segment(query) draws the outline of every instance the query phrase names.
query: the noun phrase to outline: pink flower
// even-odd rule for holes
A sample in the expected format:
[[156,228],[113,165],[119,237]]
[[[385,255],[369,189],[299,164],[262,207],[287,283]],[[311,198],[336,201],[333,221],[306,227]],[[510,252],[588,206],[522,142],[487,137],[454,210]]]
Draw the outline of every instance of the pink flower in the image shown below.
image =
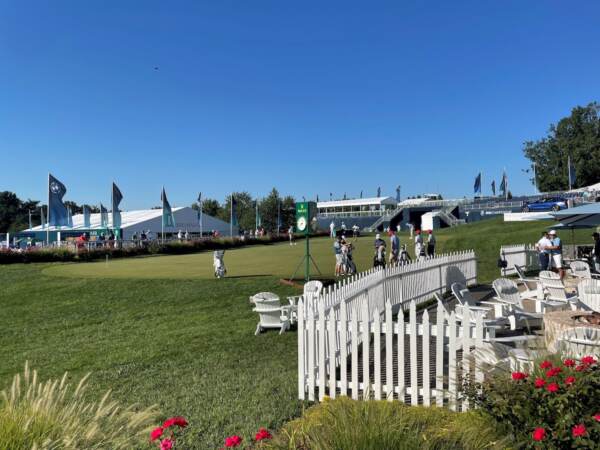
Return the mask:
[[559,389],[559,385],[556,383],[551,383],[547,385],[546,389],[550,392],[554,393],[558,391]]
[[534,383],[535,387],[538,388],[542,388],[546,383],[546,381],[545,380],[541,378],[537,378]]
[[237,447],[241,445],[242,439],[240,436],[234,435],[233,436],[227,437],[225,440],[225,447]]
[[548,378],[553,377],[559,374],[562,370],[560,367],[556,367],[551,369],[546,372],[546,375]]
[[171,450],[173,447],[173,442],[172,440],[167,438],[162,441],[161,444],[160,450]]
[[573,437],[579,437],[585,435],[587,431],[585,425],[581,424],[577,424],[579,425],[575,425],[572,429],[572,433]]
[[176,425],[182,428],[185,428],[188,424],[187,420],[183,417],[181,416],[177,416],[166,420],[163,424],[163,428],[169,428],[174,425]]
[[587,365],[591,365],[597,362],[593,356],[586,356],[581,359],[582,364]]
[[575,371],[580,372],[586,369],[586,366],[584,364],[580,364],[575,367]]
[[260,441],[264,439],[270,439],[273,437],[272,436],[267,429],[263,428],[260,428],[258,432],[257,434],[256,432],[255,439],[256,441]]
[[573,359],[567,359],[565,360],[564,361],[564,365],[568,367],[571,367],[575,366],[576,363],[575,362]]
[[552,363],[550,361],[546,360],[545,360],[540,363],[540,368],[543,369],[551,368],[552,367]]
[[576,380],[577,379],[573,376],[569,376],[565,379],[565,383],[568,385],[569,385],[573,384]]
[[532,437],[534,441],[540,441],[544,439],[546,434],[546,432],[544,428],[538,427],[537,429],[536,427],[532,434]]
[[150,440],[153,441],[157,440],[158,439],[162,436],[163,432],[164,431],[162,427],[156,427],[150,434]]
[[512,379],[515,380],[523,380],[527,378],[527,374],[526,374],[522,372],[513,372],[512,375]]
[[600,422],[600,413],[598,413],[593,416],[594,420],[597,420],[595,421]]

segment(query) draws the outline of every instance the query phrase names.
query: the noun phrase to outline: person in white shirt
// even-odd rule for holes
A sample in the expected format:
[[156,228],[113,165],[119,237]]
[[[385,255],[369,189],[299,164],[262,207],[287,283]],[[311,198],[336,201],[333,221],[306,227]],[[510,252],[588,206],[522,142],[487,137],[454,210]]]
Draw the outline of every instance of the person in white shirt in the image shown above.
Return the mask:
[[189,240],[190,236],[188,231],[187,229],[184,236],[186,241]]
[[413,224],[409,222],[407,225],[407,226],[409,229],[410,234],[410,238],[413,239],[414,231],[414,226]]
[[356,238],[359,236],[359,232],[360,228],[359,229],[358,225],[354,224],[352,227],[353,233],[353,237]]
[[540,270],[548,270],[549,266],[550,258],[550,250],[547,248],[552,246],[552,243],[548,237],[548,233],[545,231],[543,231],[541,237],[535,245],[538,252],[538,257],[540,266]]
[[332,221],[329,226],[330,230],[330,236],[331,238],[335,238],[336,233],[335,232],[335,225],[334,221]]
[[181,240],[183,239],[183,234],[182,230],[179,230],[177,236],[178,239]]
[[293,226],[290,226],[289,230],[288,228],[288,233],[290,246],[292,245],[296,245],[296,244],[294,240],[294,230]]
[[401,231],[401,226],[399,222],[396,227],[396,231],[398,235]]
[[418,262],[420,260],[424,249],[423,248],[423,239],[421,235],[421,231],[416,229],[414,241],[415,239],[415,258]]

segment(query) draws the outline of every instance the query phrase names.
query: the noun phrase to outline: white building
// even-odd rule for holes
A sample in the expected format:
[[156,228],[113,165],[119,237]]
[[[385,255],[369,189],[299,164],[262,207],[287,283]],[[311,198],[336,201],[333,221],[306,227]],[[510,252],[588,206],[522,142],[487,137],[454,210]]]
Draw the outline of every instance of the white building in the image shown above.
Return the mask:
[[365,198],[342,200],[317,202],[318,213],[320,217],[350,217],[373,216],[379,216],[397,208],[397,201],[392,197],[374,197],[370,198]]
[[[34,234],[37,239],[45,240],[47,231],[51,234],[51,241],[62,240],[68,237],[77,236],[84,232],[88,233],[92,239],[101,233],[113,229],[111,214],[108,214],[109,222],[107,227],[102,227],[100,213],[90,214],[90,226],[85,226],[83,213],[72,216],[73,227],[51,227],[47,228],[40,226],[25,230],[18,234]],[[121,227],[122,239],[130,240],[135,232],[139,235],[143,231],[150,231],[155,237],[159,237],[162,231],[162,209],[149,209],[151,210],[121,211]],[[179,230],[186,231],[197,236],[201,230],[198,212],[190,207],[176,207],[172,209],[175,222],[175,227],[166,227],[164,231],[166,235],[176,234]],[[206,234],[213,230],[218,232],[223,236],[230,236],[230,227],[229,223],[203,213],[202,218],[202,232]],[[238,227],[234,225],[233,230],[234,236],[238,234]]]

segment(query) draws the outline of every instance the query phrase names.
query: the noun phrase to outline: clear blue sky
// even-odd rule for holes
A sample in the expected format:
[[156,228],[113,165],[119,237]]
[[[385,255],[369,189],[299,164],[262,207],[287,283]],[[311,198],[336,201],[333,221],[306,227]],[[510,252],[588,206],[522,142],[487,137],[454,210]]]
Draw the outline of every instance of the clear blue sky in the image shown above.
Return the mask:
[[123,209],[135,209],[159,204],[161,185],[165,185],[172,205],[189,205],[199,192],[222,201],[230,190],[246,190],[264,196],[274,185],[284,194],[313,196],[375,194],[378,185],[389,196],[400,183],[403,196],[438,190],[448,197],[470,195],[476,172],[484,170],[484,191],[488,191],[492,175],[498,181],[505,166],[513,193],[533,191],[521,169],[528,167],[522,155],[522,142],[543,136],[551,123],[568,114],[571,108],[600,98],[600,3],[595,1],[447,1],[413,2],[159,1],[39,1],[0,1],[0,190],[12,190],[24,198],[43,199],[48,170],[65,183],[69,191],[65,199],[94,204],[110,200],[109,184],[114,179],[124,192]]

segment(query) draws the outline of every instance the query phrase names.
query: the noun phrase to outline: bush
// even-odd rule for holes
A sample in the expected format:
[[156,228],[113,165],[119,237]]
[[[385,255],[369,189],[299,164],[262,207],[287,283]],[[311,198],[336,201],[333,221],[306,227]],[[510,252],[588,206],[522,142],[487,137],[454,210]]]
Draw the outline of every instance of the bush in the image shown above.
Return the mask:
[[496,374],[482,384],[470,383],[465,384],[465,395],[492,419],[501,424],[514,436],[519,448],[539,449],[590,448],[597,448],[600,440],[600,370],[593,357],[586,357],[579,361],[569,358],[561,359],[561,355],[553,355],[544,360],[536,362],[531,373],[515,372],[508,374]]
[[0,401],[0,448],[13,450],[52,449],[130,449],[143,443],[156,417],[154,407],[140,410],[133,406],[124,408],[110,399],[110,391],[97,403],[88,402],[84,398],[88,377],[83,377],[73,391],[67,380],[67,373],[59,380],[40,381],[36,372],[30,370],[26,363],[23,375],[16,374],[10,388],[2,391]]
[[493,426],[477,412],[456,413],[442,408],[408,406],[400,402],[374,401],[354,401],[344,396],[334,400],[326,401],[307,410],[301,418],[288,423],[272,441],[263,444],[265,448],[278,449],[317,449],[348,450],[359,449],[363,450],[400,449],[498,449],[505,448],[505,442]]

